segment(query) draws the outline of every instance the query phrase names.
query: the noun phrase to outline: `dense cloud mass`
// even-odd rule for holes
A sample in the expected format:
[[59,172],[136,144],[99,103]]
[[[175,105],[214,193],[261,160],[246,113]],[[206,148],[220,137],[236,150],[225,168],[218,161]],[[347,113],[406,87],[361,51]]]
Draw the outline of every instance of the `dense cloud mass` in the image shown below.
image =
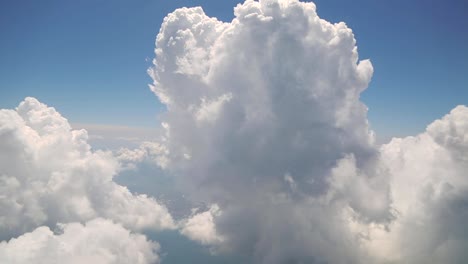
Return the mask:
[[352,31],[343,23],[332,24],[319,18],[314,4],[290,0],[265,0],[261,1],[247,1],[234,9],[235,18],[228,23],[206,16],[201,8],[182,8],[166,16],[156,41],[156,57],[150,74],[154,80],[152,89],[168,110],[162,117],[166,134],[161,144],[165,151],[165,169],[174,176],[191,199],[219,206],[215,214],[210,210],[193,216],[181,233],[221,251],[230,250],[250,257],[254,263],[408,263],[422,263],[436,259],[441,263],[461,263],[466,251],[466,229],[462,223],[467,221],[466,186],[468,182],[462,173],[466,168],[466,109],[458,107],[447,117],[430,125],[427,132],[414,138],[396,139],[381,148],[375,145],[373,132],[368,129],[367,108],[359,99],[374,71],[368,60],[359,61],[356,44]]
[[58,229],[53,233],[47,226],[40,227],[29,233],[24,234],[7,242],[0,242],[0,263],[21,264],[37,263],[42,264],[60,263],[71,264],[91,263],[108,264],[126,264],[130,263],[141,264],[159,263],[159,258],[156,254],[159,249],[159,244],[147,240],[145,236],[138,234],[133,234],[121,226],[110,221],[102,219],[95,219],[83,225],[79,223],[72,223],[60,225]]
[[[355,246],[360,238],[349,229],[348,217],[360,222],[385,224],[393,218],[386,172],[376,163],[378,153],[373,144],[373,134],[368,128],[365,105],[359,101],[359,95],[368,86],[373,70],[369,61],[359,61],[352,31],[344,23],[332,24],[319,18],[316,13],[314,4],[295,1],[247,1],[235,8],[235,19],[228,24],[206,16],[201,8],[179,9],[165,18],[156,42],[155,66],[150,72],[155,82],[152,89],[169,110],[163,116],[167,133],[165,144],[168,151],[167,167],[180,181],[192,198],[211,204],[218,204],[222,213],[214,219],[218,235],[226,239],[218,240],[222,247],[253,256],[255,263],[285,263],[306,262],[357,263],[368,255]],[[371,204],[368,199],[371,194],[374,198]],[[338,255],[335,248],[341,248]]]

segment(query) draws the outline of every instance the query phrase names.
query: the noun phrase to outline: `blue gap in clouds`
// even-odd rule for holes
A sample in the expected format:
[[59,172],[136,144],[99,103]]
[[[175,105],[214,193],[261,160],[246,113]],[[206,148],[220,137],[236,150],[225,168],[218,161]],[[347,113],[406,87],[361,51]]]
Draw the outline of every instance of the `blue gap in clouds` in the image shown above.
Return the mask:
[[[136,170],[123,171],[113,179],[118,183],[125,186],[133,193],[143,193],[156,198],[158,201],[167,206],[172,215],[177,221],[190,216],[190,209],[194,207],[199,207],[202,211],[206,209],[206,206],[185,200],[180,192],[175,189],[174,178],[169,175],[151,163],[141,163]],[[160,232],[150,231],[146,231],[145,234],[149,239],[159,242],[161,246],[162,264],[169,264],[194,263],[214,264],[219,263],[228,264],[249,263],[246,258],[238,255],[224,254],[214,255],[210,253],[209,248],[187,238],[179,233],[179,231],[164,231]]]
[[161,248],[162,263],[165,264],[199,263],[208,264],[238,264],[240,263],[247,264],[251,263],[244,258],[239,256],[225,255],[214,255],[210,253],[208,248],[200,245],[199,243],[189,240],[176,231],[162,231],[164,232],[151,233],[147,233],[147,237],[152,240],[160,242]]

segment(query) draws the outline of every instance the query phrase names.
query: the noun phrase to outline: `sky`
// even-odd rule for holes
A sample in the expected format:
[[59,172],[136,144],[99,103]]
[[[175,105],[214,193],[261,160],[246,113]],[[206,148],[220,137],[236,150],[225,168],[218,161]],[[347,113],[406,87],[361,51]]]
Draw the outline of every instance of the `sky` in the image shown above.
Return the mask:
[[[72,123],[140,127],[154,127],[160,125],[157,116],[165,109],[147,88],[151,80],[146,72],[154,55],[154,40],[165,15],[179,7],[202,6],[206,13],[223,21],[231,21],[233,17],[233,7],[240,1],[197,1],[123,0],[43,1],[22,0],[18,1],[1,1],[0,6],[0,30],[2,37],[0,44],[0,106],[11,108],[27,96],[33,96],[59,109]],[[404,136],[422,132],[431,120],[441,116],[457,105],[466,103],[468,96],[468,52],[466,27],[468,27],[467,4],[466,0],[432,1],[384,1],[362,0],[357,1],[317,0],[318,12],[321,17],[332,22],[344,21],[352,28],[357,40],[361,59],[370,58],[376,70],[368,89],[362,95],[362,99],[369,108],[369,121],[383,142],[394,136]]]
[[161,264],[204,263],[288,264],[293,263],[379,264],[428,263],[465,264],[468,257],[468,133],[467,74],[467,1],[358,1],[318,0],[314,3],[297,0],[195,1],[118,0],[48,1],[20,0],[0,3],[0,178],[0,263],[24,264],[33,263]]

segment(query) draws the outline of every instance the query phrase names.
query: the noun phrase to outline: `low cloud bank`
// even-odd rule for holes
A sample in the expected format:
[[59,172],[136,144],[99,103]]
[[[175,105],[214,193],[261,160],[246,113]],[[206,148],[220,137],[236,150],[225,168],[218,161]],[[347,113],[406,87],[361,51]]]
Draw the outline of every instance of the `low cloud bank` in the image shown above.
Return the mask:
[[[67,226],[71,222],[84,222],[99,218],[105,218],[107,222],[99,221],[80,227],[84,231],[99,224],[125,232],[129,229],[136,232],[148,229],[159,230],[176,228],[173,220],[166,207],[147,195],[134,195],[125,187],[117,184],[112,180],[121,166],[116,158],[110,152],[92,151],[87,142],[87,132],[83,130],[72,130],[67,120],[54,109],[43,104],[33,98],[27,98],[14,110],[0,109],[0,239],[5,240],[27,233],[14,241],[4,245],[4,254],[19,245],[35,242],[27,240],[48,236],[39,242],[45,243],[43,250],[59,250],[53,247],[47,248],[50,228],[54,229],[57,225],[63,223],[65,234],[50,241],[57,241],[68,237],[66,230],[76,230]],[[123,261],[114,262],[107,259],[113,259],[112,254],[117,252],[116,244],[102,244],[103,251],[92,252],[92,256],[100,259],[99,253],[105,254],[102,258],[102,263],[125,263],[125,256],[120,255],[115,258]],[[105,229],[94,228],[89,235],[97,238],[108,235]],[[138,263],[150,263],[159,258],[151,253],[148,258],[144,255]],[[16,255],[7,255],[8,263],[23,263],[29,260],[15,259]],[[31,257],[40,256],[54,252],[31,252]],[[99,240],[95,243],[104,243],[111,242],[111,238]],[[144,243],[135,243],[135,247],[141,245],[150,247]],[[129,255],[127,260],[132,260],[134,255]],[[118,227],[109,221],[119,223]],[[55,252],[59,255],[66,252]],[[78,261],[71,259],[71,263]]]

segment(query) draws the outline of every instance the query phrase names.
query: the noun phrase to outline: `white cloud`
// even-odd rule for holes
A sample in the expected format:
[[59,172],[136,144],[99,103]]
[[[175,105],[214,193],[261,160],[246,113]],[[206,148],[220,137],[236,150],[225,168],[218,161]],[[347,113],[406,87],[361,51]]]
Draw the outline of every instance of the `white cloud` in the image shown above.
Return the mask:
[[468,118],[467,120],[468,110],[466,106],[458,106],[450,112],[451,113],[440,120],[437,120],[428,127],[427,132],[438,144],[450,151],[452,158],[459,159],[466,161],[468,160]]
[[426,132],[416,136],[393,140],[382,147],[382,161],[390,170],[392,176],[391,180],[393,204],[398,216],[390,227],[390,232],[376,232],[376,237],[382,241],[374,241],[374,247],[382,247],[383,243],[387,249],[387,258],[393,258],[402,263],[464,263],[468,257],[468,232],[466,225],[468,218],[468,179],[465,174],[468,169],[467,151],[468,123],[468,108],[464,106],[458,106],[447,115],[429,125]]
[[30,231],[39,226],[45,225],[52,227],[58,222],[86,221],[99,217],[111,219],[133,230],[174,228],[174,224],[172,218],[165,207],[146,195],[132,195],[128,189],[113,182],[113,177],[119,169],[119,164],[110,152],[92,151],[87,142],[87,134],[85,130],[72,130],[67,120],[56,111],[32,98],[27,98],[14,110],[0,110],[0,237],[6,239]]
[[167,155],[169,154],[167,148],[163,145],[157,142],[152,142],[148,141],[140,144],[138,148],[133,149],[123,148],[119,149],[115,154],[120,163],[124,169],[135,169],[136,164],[148,161],[153,164],[162,168],[166,168],[168,161]]
[[[360,94],[367,86],[374,70],[368,60],[359,61],[352,31],[343,23],[332,24],[317,17],[314,4],[295,1],[248,1],[236,7],[233,22],[225,23],[206,16],[201,8],[182,8],[168,15],[164,21],[156,41],[155,67],[149,70],[154,82],[152,89],[169,110],[161,116],[169,131],[162,142],[168,153],[166,170],[177,178],[191,199],[211,204],[218,204],[222,215],[215,217],[208,211],[191,217],[193,232],[185,227],[181,232],[206,244],[214,242],[222,248],[232,250],[251,257],[255,263],[323,262],[338,263],[365,263],[369,254],[361,249],[359,235],[349,228],[351,215],[361,223],[386,224],[393,219],[387,173],[378,166],[378,150],[374,145],[374,137],[367,124],[367,108],[359,99]],[[342,166],[353,169],[348,175],[339,175]],[[375,195],[376,199],[370,201],[367,195]],[[210,239],[219,236],[224,239]]]
[[29,263],[48,264],[58,263],[69,264],[91,263],[108,264],[121,264],[134,263],[142,264],[159,263],[160,260],[157,254],[159,250],[159,245],[154,242],[148,241],[145,236],[133,233],[119,225],[103,219],[96,219],[84,224],[76,223],[62,224],[58,229],[53,232],[47,227],[43,226],[22,235],[7,242],[0,242],[0,263],[25,264]]
[[218,205],[212,205],[208,210],[200,213],[194,212],[188,219],[184,220],[181,224],[181,233],[193,240],[198,241],[202,244],[207,245],[211,245],[216,244],[222,242],[223,238],[219,236],[216,230],[216,227],[214,222],[214,218],[219,217],[221,213]]
[[396,139],[380,148],[375,144],[373,132],[369,130],[366,107],[359,99],[370,80],[374,69],[368,60],[359,61],[356,44],[352,31],[343,23],[332,24],[318,17],[313,3],[304,3],[294,0],[249,0],[234,9],[235,18],[230,22],[222,22],[206,16],[201,8],[179,9],[167,16],[157,37],[155,66],[149,71],[154,80],[152,89],[169,110],[161,116],[168,133],[161,142],[167,151],[166,171],[177,178],[190,198],[208,204],[218,204],[221,214],[215,215],[208,211],[193,215],[182,226],[182,233],[192,239],[250,257],[256,263],[403,263],[462,263],[466,258],[468,234],[464,227],[467,220],[467,181],[463,172],[467,170],[468,136],[468,112],[466,107],[457,107],[447,116],[429,126],[427,132],[415,137]]

